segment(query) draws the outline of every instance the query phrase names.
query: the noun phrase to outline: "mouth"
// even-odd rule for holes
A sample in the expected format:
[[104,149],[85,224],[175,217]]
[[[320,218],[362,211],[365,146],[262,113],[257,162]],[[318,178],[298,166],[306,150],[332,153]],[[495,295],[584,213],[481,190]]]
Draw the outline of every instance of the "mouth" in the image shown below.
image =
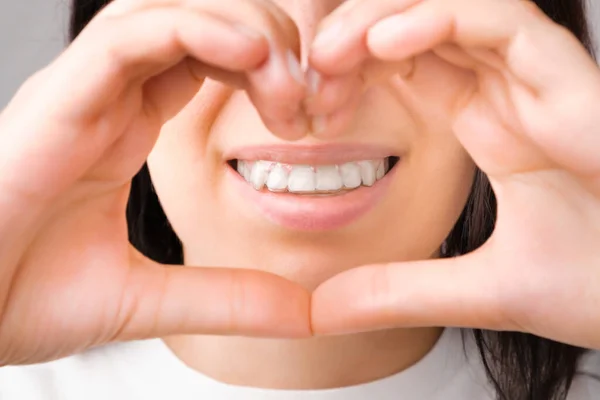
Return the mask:
[[252,160],[232,159],[227,162],[231,169],[236,172],[251,186],[258,191],[266,190],[275,193],[290,193],[300,195],[338,195],[347,193],[363,187],[371,187],[384,178],[398,163],[400,157],[394,156],[367,160],[352,161],[338,164],[309,165],[303,164],[292,164],[266,160]]
[[385,196],[395,173],[402,162],[402,157],[394,154],[390,149],[360,144],[330,144],[326,145],[301,146],[297,145],[264,146],[236,149],[225,155],[228,187],[235,189],[230,200],[245,215],[256,220],[257,216],[290,230],[317,231],[338,229],[348,225],[376,207]]

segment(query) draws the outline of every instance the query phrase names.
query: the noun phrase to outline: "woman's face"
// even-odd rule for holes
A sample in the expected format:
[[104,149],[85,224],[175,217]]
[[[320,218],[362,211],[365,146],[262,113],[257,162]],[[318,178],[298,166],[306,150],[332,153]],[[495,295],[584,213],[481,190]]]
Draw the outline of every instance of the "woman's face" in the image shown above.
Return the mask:
[[[191,103],[164,126],[161,136],[149,159],[151,175],[158,195],[168,218],[184,245],[186,264],[264,269],[313,288],[326,279],[346,269],[364,264],[435,257],[440,246],[458,218],[468,196],[475,167],[451,132],[450,113],[455,96],[466,81],[465,72],[450,66],[431,54],[419,58],[415,73],[407,83],[394,75],[366,88],[354,119],[336,139],[319,139],[309,135],[298,142],[285,142],[268,131],[244,92],[232,90],[214,81],[207,81]],[[299,28],[304,54],[313,39],[318,22],[339,5],[340,0],[275,0],[295,21]],[[394,165],[381,179],[377,179],[378,169],[389,164]],[[360,182],[360,188],[337,190],[341,187],[353,187]],[[317,193],[317,187],[333,193]]]

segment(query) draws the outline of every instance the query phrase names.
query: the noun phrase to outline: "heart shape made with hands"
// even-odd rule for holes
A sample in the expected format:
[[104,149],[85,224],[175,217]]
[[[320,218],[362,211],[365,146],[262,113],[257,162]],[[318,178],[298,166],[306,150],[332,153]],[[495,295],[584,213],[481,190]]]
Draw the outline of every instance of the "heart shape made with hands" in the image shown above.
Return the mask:
[[[343,333],[395,327],[432,326],[456,326],[522,331],[585,347],[600,347],[599,285],[600,201],[600,136],[595,134],[600,118],[593,106],[600,101],[600,74],[596,64],[576,37],[550,19],[529,1],[460,0],[350,0],[327,16],[308,53],[308,96],[304,109],[313,119],[313,134],[328,137],[341,133],[354,113],[365,87],[392,77],[403,89],[441,78],[449,89],[448,102],[424,98],[427,105],[440,104],[454,135],[489,179],[499,204],[495,232],[481,248],[467,255],[447,259],[404,262],[359,267],[333,277],[311,293],[296,284],[262,272],[172,267],[150,279],[146,269],[133,269],[147,285],[138,284],[128,297],[135,308],[122,315],[135,315],[120,332],[121,338],[161,336],[175,332],[289,336]],[[152,292],[162,293],[159,299],[143,294]]]
[[[99,175],[93,174],[70,195],[78,200],[65,212],[63,203],[56,205],[41,232],[29,233],[27,224],[0,224],[8,232],[0,246],[0,255],[17,254],[16,249],[29,248],[21,255],[9,257],[2,278],[13,285],[0,313],[0,361],[18,363],[51,359],[110,341],[184,334],[229,334],[286,337],[344,333],[398,327],[456,326],[525,332],[584,347],[600,348],[600,250],[600,135],[596,134],[600,123],[600,71],[589,53],[574,35],[551,20],[531,2],[482,0],[351,0],[327,17],[308,54],[310,95],[304,109],[313,119],[313,134],[329,137],[342,131],[366,86],[395,74],[396,83],[405,87],[442,77],[431,71],[446,71],[453,101],[439,102],[458,141],[486,175],[496,195],[498,210],[494,233],[481,248],[459,257],[364,266],[338,274],[310,293],[299,285],[261,271],[157,265],[127,245],[126,224],[122,212],[130,190],[123,177],[130,179],[149,152],[141,152],[114,176],[118,153],[94,171],[113,176],[110,197],[105,185],[88,197],[81,195]],[[24,169],[9,153],[3,165],[36,176],[28,180],[56,196],[75,179],[72,171],[92,169],[85,163],[97,156],[94,146],[64,155],[76,133],[49,138],[48,163],[30,156]],[[114,101],[102,78],[93,82],[94,97],[80,88],[52,110],[84,109],[90,98]],[[0,149],[27,149],[37,155],[38,147],[32,150],[30,136],[48,128],[16,129],[23,135],[1,136]],[[135,48],[143,39],[148,47],[154,45],[155,26],[140,18],[140,34],[123,43],[123,49]],[[52,70],[51,84],[63,89],[73,80],[70,72],[90,63]],[[129,133],[127,140],[118,142],[123,148],[150,149],[155,139]],[[37,221],[30,209],[15,201],[8,220]],[[2,116],[3,121],[20,108],[31,111],[27,95],[35,85],[31,84]],[[112,111],[122,133],[127,110],[94,103],[97,109]],[[135,132],[156,131],[156,119],[139,118]],[[205,46],[198,51],[198,59],[224,56]],[[64,64],[86,44],[83,39],[60,60]],[[94,140],[110,135],[115,129],[95,130]],[[141,93],[123,91],[125,99],[139,99]],[[190,33],[202,23],[188,18]],[[254,96],[268,99],[270,87]],[[68,166],[50,161],[68,158]],[[163,94],[158,81],[154,93]],[[281,121],[266,121],[276,128]],[[34,235],[34,246],[26,247]]]

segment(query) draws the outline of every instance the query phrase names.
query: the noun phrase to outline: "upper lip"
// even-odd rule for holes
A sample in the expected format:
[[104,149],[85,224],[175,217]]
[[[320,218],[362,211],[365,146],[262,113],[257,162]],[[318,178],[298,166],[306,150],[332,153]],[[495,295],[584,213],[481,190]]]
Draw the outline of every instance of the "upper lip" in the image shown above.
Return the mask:
[[398,152],[384,146],[365,144],[351,144],[287,145],[250,146],[233,149],[224,154],[225,160],[242,160],[255,161],[260,160],[277,162],[289,164],[305,164],[314,165],[341,164],[354,161],[378,159],[393,156],[399,156]]

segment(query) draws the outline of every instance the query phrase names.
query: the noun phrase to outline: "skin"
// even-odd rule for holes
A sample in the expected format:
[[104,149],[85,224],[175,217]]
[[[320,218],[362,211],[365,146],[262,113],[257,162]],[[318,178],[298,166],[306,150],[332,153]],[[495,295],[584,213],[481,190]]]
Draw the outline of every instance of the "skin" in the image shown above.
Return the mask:
[[[519,330],[586,347],[600,348],[599,281],[600,172],[598,120],[600,77],[597,66],[573,36],[547,19],[529,3],[455,0],[403,1],[351,0],[335,12],[338,2],[280,0],[277,7],[240,0],[226,2],[119,0],[104,10],[63,56],[29,80],[0,117],[0,311],[0,359],[3,364],[31,363],[61,357],[110,341],[169,336],[168,343],[187,363],[226,381],[274,387],[324,387],[373,379],[405,368],[425,354],[439,335],[438,325]],[[355,224],[325,235],[287,232],[251,215],[223,184],[223,153],[232,145],[272,143],[292,139],[308,144],[323,141],[378,143],[406,152],[408,161],[398,170],[386,199]],[[167,215],[184,243],[187,267],[164,268],[146,260],[127,245],[124,212],[129,180],[148,156],[152,175]],[[474,167],[472,160],[488,174],[499,201],[498,224],[491,240],[473,254],[450,260],[435,260],[436,251],[464,205]],[[225,364],[201,365],[224,355],[227,345],[267,359],[270,368],[250,374],[253,364],[244,364],[232,376],[224,376]],[[312,92],[280,67],[289,47],[324,78],[317,94]],[[375,343],[376,364],[361,373],[332,375],[323,360],[356,349],[356,365]],[[320,47],[320,36],[342,18],[346,32]],[[194,333],[278,337],[258,345],[255,339],[201,337]],[[234,33],[230,20],[274,39],[254,38]],[[351,336],[310,339],[310,335],[368,332]],[[289,357],[286,365],[273,353],[279,345]],[[195,351],[215,346],[208,358],[195,357]],[[308,374],[315,365],[322,366],[323,379]],[[349,82],[354,84],[349,96],[338,91]],[[282,373],[269,382],[267,372],[279,369]],[[376,117],[381,108],[396,118]],[[232,94],[223,82],[244,90]],[[398,349],[394,357],[383,357],[390,348]],[[198,61],[181,62],[188,53]],[[69,85],[75,73],[81,84]],[[256,251],[269,242],[269,251]],[[226,47],[231,53],[214,51]]]
[[[337,137],[326,142],[375,144],[387,147],[395,154],[402,154],[404,165],[396,171],[392,186],[383,202],[365,216],[347,227],[331,232],[300,232],[279,227],[255,212],[226,179],[225,152],[240,146],[286,144],[285,140],[273,136],[263,123],[247,95],[215,82],[202,89],[187,107],[165,126],[149,158],[149,167],[155,188],[169,220],[184,245],[186,265],[219,265],[261,269],[298,283],[311,292],[334,275],[356,266],[377,262],[385,263],[400,260],[415,260],[434,257],[464,207],[474,172],[474,164],[450,131],[445,109],[463,81],[458,70],[446,70],[433,85],[428,77],[441,71],[432,59],[424,72],[410,88],[397,80],[382,79],[382,68],[370,68],[367,80],[373,83],[362,87],[357,119],[346,123],[341,133],[327,131]],[[165,339],[172,350],[189,365],[219,380],[234,384],[283,388],[323,388],[357,384],[390,375],[412,365],[428,351],[439,337],[440,328],[407,330],[403,329],[294,341],[212,336],[178,336]],[[297,21],[303,54],[307,54],[318,22],[334,9],[338,2],[280,0],[276,3]],[[308,145],[324,141],[309,134],[293,144]],[[239,358],[239,354],[249,355],[234,363],[228,360]]]
[[[600,317],[597,306],[599,301],[600,255],[597,244],[600,239],[600,162],[596,154],[600,146],[597,117],[594,104],[600,96],[600,75],[597,65],[570,33],[555,24],[531,2],[410,1],[385,4],[373,8],[364,2],[352,0],[349,5],[322,23],[326,27],[345,20],[348,41],[325,44],[340,51],[330,52],[319,49],[317,37],[311,51],[311,63],[330,74],[345,70],[369,57],[411,64],[408,81],[419,73],[421,60],[433,52],[439,59],[472,71],[471,80],[456,93],[454,106],[449,109],[453,129],[459,141],[489,178],[498,200],[498,218],[494,233],[487,243],[475,252],[459,258],[368,266],[343,273],[320,286],[313,294],[313,328],[318,332],[351,332],[374,328],[442,325],[521,331],[587,348],[600,348]],[[351,303],[340,312],[332,313],[338,298],[350,299]],[[374,292],[364,282],[386,282]],[[355,40],[362,36],[366,39],[367,50]]]

